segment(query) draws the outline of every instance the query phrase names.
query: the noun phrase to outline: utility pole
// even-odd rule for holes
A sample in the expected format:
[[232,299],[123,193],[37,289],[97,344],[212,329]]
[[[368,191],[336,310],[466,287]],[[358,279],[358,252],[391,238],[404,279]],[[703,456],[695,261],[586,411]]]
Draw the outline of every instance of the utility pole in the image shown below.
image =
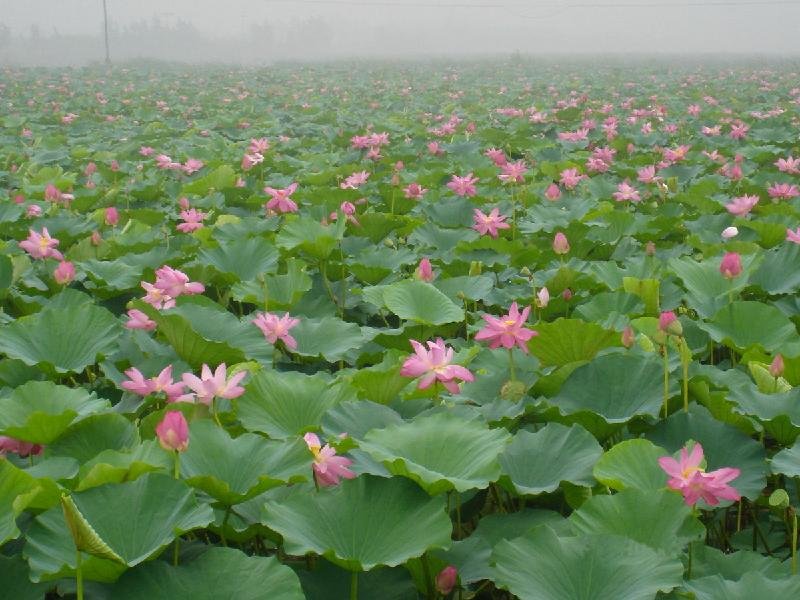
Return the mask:
[[108,35],[108,24],[107,5],[107,1],[103,0],[104,27],[105,56],[105,60],[106,64],[110,64],[109,40]]

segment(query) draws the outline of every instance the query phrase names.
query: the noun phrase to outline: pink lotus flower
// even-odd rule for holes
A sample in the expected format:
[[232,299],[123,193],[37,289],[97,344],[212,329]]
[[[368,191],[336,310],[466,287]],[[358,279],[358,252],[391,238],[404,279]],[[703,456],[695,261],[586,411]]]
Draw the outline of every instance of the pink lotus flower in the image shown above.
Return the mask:
[[624,201],[638,202],[641,200],[639,192],[625,181],[619,184],[617,189],[618,191],[612,194],[614,199],[619,202]]
[[418,385],[418,389],[426,389],[436,381],[440,381],[449,392],[456,393],[460,392],[459,384],[456,379],[469,382],[474,381],[474,375],[463,366],[451,364],[454,354],[454,350],[446,345],[442,339],[438,338],[435,342],[427,341],[428,351],[422,344],[415,340],[409,340],[415,353],[404,361],[400,373],[404,377],[421,377]]
[[205,289],[202,283],[196,282],[190,282],[189,277],[184,273],[165,265],[155,271],[156,279],[154,286],[161,290],[169,297],[174,298],[184,294],[190,295],[203,293]]
[[367,181],[371,173],[364,171],[354,173],[347,177],[344,181],[340,183],[340,189],[357,189]]
[[105,208],[104,216],[104,220],[107,225],[114,227],[118,224],[119,218],[119,213],[115,206]]
[[739,122],[731,125],[731,131],[729,135],[733,139],[741,140],[745,138],[749,130],[749,126],[747,124]]
[[629,325],[624,328],[624,329],[621,335],[621,342],[625,348],[630,349],[633,345],[636,339],[636,335],[632,327]]
[[241,162],[241,168],[245,171],[249,170],[256,165],[261,163],[264,159],[263,155],[259,153],[250,153],[244,155]]
[[188,176],[200,170],[204,165],[203,161],[193,158],[189,158],[181,167],[181,168]]
[[61,199],[61,193],[59,189],[55,185],[51,184],[47,184],[44,193],[44,198],[46,201],[57,202]]
[[169,156],[164,154],[156,155],[156,164],[157,168],[162,169],[169,169],[173,170],[181,168],[181,164],[173,161]]
[[258,313],[253,322],[262,332],[269,343],[275,344],[279,339],[283,341],[286,347],[293,350],[297,348],[297,341],[290,335],[289,331],[301,321],[299,319],[290,317],[288,312],[282,317],[269,313]]
[[545,308],[548,306],[550,299],[550,295],[549,291],[547,287],[543,287],[536,293],[536,306],[539,308]]
[[29,231],[29,235],[27,239],[19,243],[19,247],[26,251],[33,259],[40,259],[53,258],[59,260],[63,260],[63,255],[55,249],[59,244],[59,240],[51,237],[45,226],[40,234],[31,229]]
[[724,229],[721,233],[721,237],[726,240],[730,239],[738,235],[739,232],[737,227],[731,226]]
[[480,179],[473,176],[471,172],[463,177],[453,175],[450,182],[448,183],[446,187],[453,191],[457,195],[463,197],[471,197],[476,195],[476,190],[475,183]]
[[139,148],[139,153],[141,156],[148,157],[153,154],[155,150],[151,147],[146,146],[143,146]]
[[150,394],[152,389],[152,382],[143,375],[137,368],[131,367],[123,373],[128,377],[128,381],[124,381],[120,384],[122,388],[133,393],[144,397]]
[[679,162],[685,159],[687,154],[691,147],[692,146],[686,145],[682,145],[674,149],[664,149],[663,154],[664,160],[670,163]]
[[492,160],[496,166],[502,166],[507,163],[507,159],[503,150],[495,148],[490,148],[483,154]]
[[509,229],[510,225],[504,222],[507,217],[499,214],[499,209],[495,208],[487,215],[478,209],[474,209],[474,213],[473,217],[474,221],[473,229],[477,231],[482,235],[489,235],[494,238],[498,238],[498,229]]
[[241,371],[227,379],[227,371],[225,363],[221,363],[213,374],[207,365],[203,364],[200,378],[190,373],[184,373],[182,377],[183,383],[195,393],[198,401],[205,404],[211,404],[214,397],[230,399],[238,397],[244,393],[245,389],[237,384],[246,376],[247,371]]
[[528,169],[524,159],[512,162],[508,162],[502,165],[501,166],[502,173],[498,177],[503,183],[524,183],[524,176]]
[[41,453],[44,448],[40,445],[27,442],[6,436],[0,436],[0,457],[10,452],[18,455],[21,457],[27,457],[33,455],[37,455]]
[[790,156],[785,159],[779,159],[774,163],[777,167],[779,171],[791,174],[800,174],[800,158],[794,158]]
[[189,233],[194,231],[203,227],[203,221],[207,215],[201,211],[193,208],[188,210],[184,210],[180,212],[180,218],[184,221],[176,226],[177,230],[184,233]]
[[746,195],[744,196],[734,198],[731,203],[727,204],[725,208],[727,209],[729,213],[739,216],[746,216],[759,201],[761,199],[755,195]]
[[740,254],[733,252],[729,252],[724,255],[719,268],[721,274],[727,279],[732,279],[740,275],[742,271],[742,266]]
[[785,366],[783,357],[779,352],[774,358],[770,365],[769,370],[770,374],[774,377],[777,378],[783,375]]
[[673,311],[664,311],[660,313],[658,325],[659,330],[667,334],[672,335],[679,336],[683,334],[682,326],[676,315]]
[[139,310],[135,309],[131,309],[127,311],[129,319],[125,324],[125,327],[129,329],[139,329],[149,331],[155,329],[157,325],[155,321],[151,320],[146,314]]
[[440,155],[444,154],[444,150],[441,148],[439,143],[435,141],[427,143],[428,152],[433,155]]
[[800,245],[800,227],[795,230],[789,229],[787,227],[786,234],[786,240]]
[[250,140],[250,144],[248,147],[248,152],[252,154],[259,153],[257,154],[262,154],[269,149],[269,143],[267,138],[254,138]]
[[785,183],[775,183],[768,187],[768,194],[774,201],[783,199],[788,200],[800,195],[800,191],[796,185]]
[[524,325],[530,312],[530,307],[525,307],[520,314],[516,301],[510,305],[509,313],[498,318],[484,313],[483,318],[487,325],[477,333],[474,340],[489,340],[489,348],[495,349],[501,346],[508,349],[516,346],[525,353],[529,352],[527,344],[528,340],[538,335],[538,332],[525,328]]
[[166,450],[180,452],[187,450],[189,442],[189,430],[187,421],[180,411],[168,411],[162,420],[156,427],[155,431],[160,445]]
[[711,506],[716,506],[721,499],[735,501],[740,499],[740,493],[727,483],[740,476],[740,470],[736,468],[725,467],[708,473],[700,466],[703,461],[703,449],[699,443],[695,443],[690,454],[685,447],[681,449],[679,461],[669,457],[662,457],[658,459],[659,465],[670,477],[667,484],[670,488],[682,493],[686,505],[691,506],[701,499]]
[[654,183],[662,178],[656,176],[656,168],[654,165],[650,165],[638,170],[637,175],[638,175],[637,180],[645,184]]
[[26,212],[26,216],[30,218],[35,218],[41,216],[42,210],[40,206],[36,204],[32,204],[27,207]]
[[585,175],[579,173],[576,168],[569,168],[571,169],[566,169],[560,173],[560,178],[559,183],[567,189],[571,190],[575,188],[581,180],[586,179]]
[[339,478],[352,479],[357,475],[348,469],[353,461],[345,457],[336,455],[336,450],[328,444],[322,445],[317,435],[309,432],[304,435],[304,439],[309,449],[312,453],[314,457],[314,462],[312,466],[316,483],[320,487],[326,487],[339,484]]
[[75,278],[75,268],[73,263],[69,261],[64,261],[62,260],[54,271],[53,275],[56,282],[60,285],[67,285]]
[[560,199],[562,194],[560,189],[557,184],[551,183],[545,191],[545,198],[550,201],[556,201]]
[[415,182],[408,185],[404,190],[405,198],[409,199],[420,200],[423,196],[428,190],[424,188],[418,183]]
[[289,197],[297,190],[298,183],[293,183],[287,187],[282,189],[277,189],[270,187],[265,187],[264,192],[270,195],[271,199],[266,203],[265,208],[271,210],[281,213],[297,212],[298,208],[297,204]]
[[444,568],[436,575],[435,582],[436,590],[445,597],[451,593],[457,582],[458,578],[458,572],[455,566],[449,565]]
[[561,232],[557,232],[554,237],[552,244],[553,251],[558,255],[564,255],[568,253],[570,249],[570,246],[566,235]]
[[415,272],[415,277],[421,281],[430,282],[435,279],[435,274],[433,271],[431,263],[429,259],[426,257],[421,259],[419,264]]
[[142,288],[146,291],[146,295],[143,297],[143,301],[149,304],[158,310],[167,309],[171,308],[175,306],[175,299],[167,294],[160,288],[147,282],[142,281],[140,284]]

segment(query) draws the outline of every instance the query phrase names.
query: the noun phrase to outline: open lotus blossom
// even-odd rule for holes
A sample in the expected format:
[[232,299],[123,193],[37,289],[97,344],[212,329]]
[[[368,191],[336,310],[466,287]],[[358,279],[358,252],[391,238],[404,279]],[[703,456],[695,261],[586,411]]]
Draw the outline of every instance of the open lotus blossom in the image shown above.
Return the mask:
[[193,158],[189,158],[181,167],[181,168],[188,176],[200,170],[204,165],[203,161]]
[[457,379],[469,382],[474,381],[474,375],[465,367],[451,364],[454,356],[453,348],[447,347],[442,339],[438,338],[435,342],[427,341],[428,350],[417,340],[409,340],[415,352],[403,362],[400,374],[406,377],[421,377],[418,385],[418,389],[426,389],[436,381],[441,382],[448,391],[457,394],[460,390]]
[[279,213],[284,213],[297,212],[298,208],[297,204],[291,199],[291,195],[296,191],[298,185],[296,182],[291,184],[287,188],[278,189],[270,187],[265,187],[264,192],[270,195],[271,199],[266,203],[265,208]]
[[638,202],[641,200],[639,191],[634,188],[626,181],[619,184],[616,192],[612,194],[614,199],[619,202],[624,201]]
[[730,500],[735,501],[741,499],[738,491],[727,483],[740,476],[740,469],[727,467],[707,472],[701,466],[704,457],[702,445],[695,443],[690,453],[686,447],[681,448],[679,461],[667,456],[658,459],[659,465],[670,477],[667,484],[670,488],[682,493],[686,505],[692,506],[701,499],[711,506],[716,506],[720,500]]
[[463,197],[471,197],[476,195],[476,188],[475,184],[479,181],[479,178],[473,176],[471,172],[462,177],[460,176],[453,175],[446,187],[453,191],[457,195]]
[[42,210],[40,206],[36,204],[32,204],[27,207],[26,212],[26,216],[30,218],[34,218],[38,217],[42,215]]
[[495,148],[490,148],[484,152],[484,155],[488,157],[497,166],[501,166],[507,164],[507,159],[503,150]]
[[160,423],[156,426],[155,431],[159,443],[165,450],[170,451],[182,452],[188,449],[189,441],[189,429],[188,424],[183,414],[179,411],[168,411]]
[[423,196],[428,190],[424,188],[418,183],[412,183],[404,188],[404,192],[405,198],[409,199],[420,200]]
[[283,341],[286,347],[293,350],[297,348],[297,343],[294,337],[290,335],[289,331],[301,321],[296,318],[291,317],[287,311],[282,318],[272,313],[258,313],[253,322],[262,332],[269,343],[274,344],[279,340]]
[[191,282],[186,274],[180,271],[165,265],[155,271],[156,276],[155,287],[161,290],[169,297],[175,298],[183,294],[191,295],[203,293],[205,289],[202,283],[196,282]]
[[786,234],[786,241],[792,242],[796,244],[800,244],[800,227],[795,230],[789,229],[787,227]]
[[242,170],[248,171],[254,167],[254,166],[263,162],[264,158],[262,154],[255,152],[257,153],[250,153],[246,154],[242,157],[241,166]]
[[768,194],[774,201],[779,200],[790,200],[795,197],[800,196],[800,190],[797,185],[785,183],[775,183],[768,187]]
[[23,441],[7,436],[0,436],[0,457],[10,452],[18,455],[21,457],[26,457],[39,454],[43,451],[43,446],[36,444]]
[[527,166],[524,160],[517,160],[519,161],[509,162],[501,165],[501,174],[497,176],[503,183],[524,183],[524,176],[528,170]]
[[729,213],[739,216],[746,216],[760,200],[759,196],[753,195],[745,195],[743,196],[734,198],[730,203],[725,206]]
[[150,283],[142,281],[140,284],[142,288],[146,291],[146,295],[143,297],[143,301],[149,304],[158,310],[167,309],[174,307],[176,303],[174,298],[166,294],[164,290]]
[[340,478],[352,479],[357,475],[348,469],[353,461],[345,457],[336,455],[336,450],[328,444],[322,446],[318,436],[311,432],[304,434],[304,439],[314,458],[314,462],[312,466],[316,483],[320,487],[326,487],[336,485],[339,483]]
[[494,349],[502,346],[509,349],[516,346],[525,353],[529,352],[527,342],[539,333],[524,327],[531,309],[526,306],[520,314],[516,301],[509,307],[509,313],[498,318],[487,314],[482,316],[487,325],[475,335],[475,340],[489,340],[489,348]]
[[59,244],[59,240],[51,237],[46,226],[40,234],[31,229],[29,231],[29,235],[27,239],[19,243],[19,246],[29,254],[34,259],[40,259],[53,258],[59,260],[63,260],[63,255],[55,249]]
[[248,147],[248,152],[253,153],[257,153],[262,154],[269,149],[269,141],[265,138],[252,138]]
[[727,279],[733,279],[742,273],[742,267],[741,256],[737,253],[733,252],[729,252],[724,255],[719,268],[721,274]]
[[430,282],[434,280],[436,276],[432,268],[430,260],[426,257],[421,259],[419,264],[415,272],[415,277],[421,281]]
[[785,159],[779,159],[774,163],[779,171],[791,174],[800,174],[800,158],[794,158],[791,156]]
[[371,173],[364,171],[354,173],[347,177],[344,181],[340,183],[340,189],[357,189],[367,181]]
[[146,314],[139,310],[135,309],[131,309],[127,311],[129,319],[125,324],[125,327],[129,329],[154,330],[157,326],[156,322],[150,319]]
[[202,364],[201,377],[198,377],[191,373],[184,373],[182,377],[183,383],[191,389],[196,395],[196,399],[203,404],[210,404],[215,397],[230,399],[236,398],[243,394],[245,389],[237,384],[246,376],[247,371],[241,371],[227,378],[227,371],[225,363],[221,363],[213,373],[206,364]]
[[189,233],[203,227],[203,220],[207,217],[206,213],[193,208],[186,210],[182,210],[180,213],[180,218],[184,221],[177,225],[176,229],[184,233]]
[[499,214],[499,208],[493,208],[488,215],[478,209],[474,209],[473,219],[474,223],[473,228],[482,235],[489,235],[494,238],[498,238],[498,230],[503,229],[509,229],[510,225],[505,222],[507,216]]
[[586,175],[580,174],[576,168],[569,168],[571,169],[566,169],[560,173],[559,183],[569,190],[571,190],[575,188],[581,180],[586,179]]
[[56,282],[60,285],[68,285],[74,278],[76,273],[74,264],[71,262],[62,260],[54,271],[53,275]]
[[550,201],[556,201],[560,199],[562,195],[562,193],[558,185],[552,182],[546,189],[544,194],[546,199]]

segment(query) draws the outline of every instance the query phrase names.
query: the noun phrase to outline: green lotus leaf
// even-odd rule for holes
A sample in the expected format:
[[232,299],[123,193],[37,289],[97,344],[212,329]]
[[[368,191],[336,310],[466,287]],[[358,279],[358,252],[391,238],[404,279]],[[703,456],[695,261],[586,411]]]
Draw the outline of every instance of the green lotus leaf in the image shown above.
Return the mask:
[[40,490],[40,486],[36,479],[26,472],[12,465],[8,460],[0,459],[0,545],[18,536],[20,532],[16,525],[15,520],[34,499]]
[[382,478],[369,475],[362,475],[352,480],[343,480],[338,486],[315,493],[300,490],[280,501],[268,501],[264,507],[263,523],[283,536],[285,552],[298,555],[314,552],[351,571],[370,570],[380,565],[396,566],[431,549],[446,548],[450,546],[451,523],[445,512],[445,496],[431,498],[414,483],[403,478]]
[[684,582],[684,588],[693,594],[696,600],[718,600],[722,598],[726,600],[751,600],[755,598],[788,598],[800,596],[800,582],[797,578],[771,579],[760,573],[744,573],[740,580],[734,581],[724,579],[718,574]]
[[279,258],[278,250],[262,238],[254,237],[229,241],[221,244],[217,248],[201,250],[198,254],[198,259],[205,264],[209,264],[222,273],[234,275],[236,280],[243,281],[256,279],[260,275],[274,272]]
[[374,337],[374,333],[368,328],[344,321],[336,317],[325,317],[321,319],[302,319],[291,331],[291,335],[297,340],[297,349],[292,352],[302,356],[321,356],[329,362],[335,362],[341,359],[350,351],[363,346]]
[[411,478],[432,495],[455,489],[460,492],[475,488],[482,489],[500,477],[501,471],[498,459],[511,437],[503,429],[492,429],[477,421],[470,421],[445,413],[419,416],[413,421],[392,425],[368,432],[359,447],[385,466],[391,473]]
[[592,467],[602,454],[602,449],[593,436],[579,425],[568,427],[555,423],[548,423],[545,427],[535,432],[522,430],[518,432],[499,458],[502,471],[518,494],[537,494],[556,491],[562,481],[568,481],[577,485],[589,486],[593,484]]
[[718,311],[710,322],[698,322],[698,326],[709,334],[714,341],[721,342],[743,349],[759,346],[768,352],[779,351],[789,342],[797,338],[797,330],[794,324],[776,307],[761,302],[749,301],[737,301]]
[[41,583],[33,583],[29,578],[29,568],[27,563],[20,557],[12,557],[0,556],[0,579],[3,583],[3,590],[7,597],[17,600],[40,600],[45,597],[47,591],[49,586]]
[[669,455],[667,451],[644,439],[631,439],[616,444],[601,457],[595,465],[593,472],[595,478],[606,486],[616,490],[635,489],[647,491],[653,491],[666,488],[667,476],[658,463],[658,458]]
[[425,325],[440,325],[464,320],[464,311],[445,295],[429,283],[415,280],[408,280],[393,284],[384,288],[382,295],[383,301],[387,309],[402,319]]
[[605,329],[599,325],[576,319],[559,319],[550,323],[540,323],[535,328],[539,334],[528,343],[531,353],[539,359],[543,366],[562,366],[575,362],[592,360],[600,350],[611,346],[620,345],[619,333]]

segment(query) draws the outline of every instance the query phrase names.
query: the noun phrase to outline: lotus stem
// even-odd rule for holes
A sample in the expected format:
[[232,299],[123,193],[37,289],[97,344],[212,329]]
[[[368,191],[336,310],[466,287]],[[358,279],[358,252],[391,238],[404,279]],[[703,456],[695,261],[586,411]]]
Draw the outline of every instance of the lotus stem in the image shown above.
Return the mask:
[[688,413],[689,409],[688,390],[688,380],[689,360],[686,356],[688,352],[688,345],[684,339],[680,340],[687,352],[687,353],[681,353],[682,371],[682,387],[683,393],[684,411]]
[[665,420],[668,415],[669,374],[669,370],[668,347],[666,342],[662,347],[663,354],[664,376],[664,390],[663,395],[664,415]]
[[791,567],[792,575],[797,575],[798,571],[797,551],[798,531],[798,520],[796,512],[793,508],[790,508],[793,520],[791,544],[792,552]]
[[77,600],[84,600],[84,591],[82,569],[82,554],[80,550],[76,548],[76,584],[77,588],[76,592],[77,596]]
[[358,600],[358,572],[354,570],[351,574],[350,591],[350,600]]
[[434,600],[435,596],[428,558],[427,553],[422,556],[421,560],[427,593],[425,597],[429,600]]
[[516,381],[516,373],[515,364],[513,356],[513,348],[509,348],[508,351],[509,358],[510,380],[512,381]]

